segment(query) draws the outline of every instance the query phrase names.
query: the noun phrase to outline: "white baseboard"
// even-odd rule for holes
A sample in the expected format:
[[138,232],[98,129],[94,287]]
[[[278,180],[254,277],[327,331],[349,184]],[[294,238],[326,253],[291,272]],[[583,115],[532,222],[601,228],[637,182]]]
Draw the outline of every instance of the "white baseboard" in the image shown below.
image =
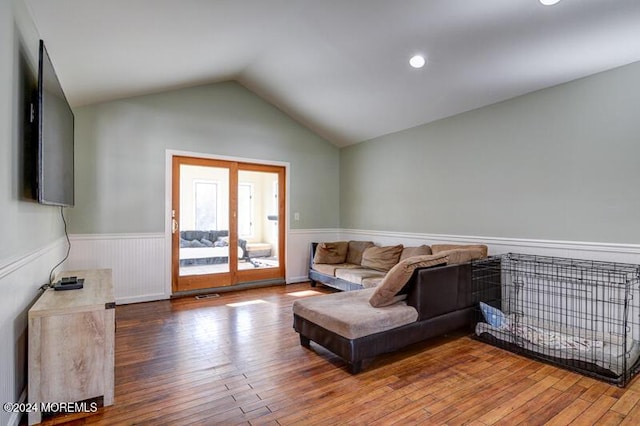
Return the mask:
[[[11,426],[19,426],[22,414],[23,413],[14,412],[9,419],[8,425]],[[27,391],[26,386],[22,391],[19,398],[17,402],[18,404],[22,404],[27,402]]]
[[309,281],[309,279],[308,275],[306,275],[302,276],[292,277],[287,280],[287,284],[292,284],[304,282]]
[[154,301],[165,300],[169,298],[163,293],[159,293],[155,294],[146,294],[137,296],[125,297],[121,297],[116,299],[116,304],[118,305],[139,303],[148,302]]

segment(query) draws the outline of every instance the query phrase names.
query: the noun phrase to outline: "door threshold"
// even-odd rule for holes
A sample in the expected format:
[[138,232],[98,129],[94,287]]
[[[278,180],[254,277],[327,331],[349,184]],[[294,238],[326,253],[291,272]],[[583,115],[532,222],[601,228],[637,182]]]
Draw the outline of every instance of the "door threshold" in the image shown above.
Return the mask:
[[284,279],[264,280],[242,283],[229,286],[224,286],[193,290],[174,292],[169,298],[179,298],[195,296],[204,296],[210,294],[214,294],[245,290],[256,288],[284,285],[286,284]]

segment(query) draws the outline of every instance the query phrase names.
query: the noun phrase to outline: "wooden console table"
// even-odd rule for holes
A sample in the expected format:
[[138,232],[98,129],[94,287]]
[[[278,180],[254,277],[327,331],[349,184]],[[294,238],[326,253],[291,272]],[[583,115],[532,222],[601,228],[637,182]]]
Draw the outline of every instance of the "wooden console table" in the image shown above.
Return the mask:
[[[103,396],[103,406],[113,405],[114,395],[114,349],[115,327],[115,300],[113,294],[112,275],[110,269],[80,271],[66,271],[59,276],[76,276],[84,279],[84,288],[75,290],[56,291],[52,288],[46,290],[28,312],[28,396],[29,404],[77,402]],[[29,412],[29,424],[40,423],[42,412]]]

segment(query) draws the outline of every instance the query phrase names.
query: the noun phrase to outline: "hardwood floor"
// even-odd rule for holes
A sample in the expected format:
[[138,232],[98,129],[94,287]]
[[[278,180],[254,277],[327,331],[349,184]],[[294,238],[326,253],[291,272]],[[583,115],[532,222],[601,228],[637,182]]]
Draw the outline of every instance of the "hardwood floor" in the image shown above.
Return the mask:
[[230,293],[220,293],[220,297],[197,300],[193,298],[119,306],[116,310],[116,336],[115,405],[101,409],[97,414],[82,418],[53,418],[45,423],[89,424],[106,425],[127,424],[179,425],[246,424],[256,425],[401,424],[472,424],[633,425],[640,424],[640,382],[637,378],[623,389],[515,355],[463,336],[451,336],[416,345],[397,353],[380,356],[364,364],[364,372],[354,376],[346,371],[344,362],[312,342],[312,351],[301,347],[292,326],[291,305],[295,299],[329,291],[321,288],[311,289],[307,283]]

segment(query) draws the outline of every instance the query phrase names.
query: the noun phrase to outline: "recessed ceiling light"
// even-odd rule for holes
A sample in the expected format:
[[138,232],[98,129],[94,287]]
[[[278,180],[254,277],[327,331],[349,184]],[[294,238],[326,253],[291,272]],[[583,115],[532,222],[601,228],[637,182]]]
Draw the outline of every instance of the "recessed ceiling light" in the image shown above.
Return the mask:
[[561,0],[538,0],[544,5],[548,5],[546,6],[554,5],[560,1]]
[[414,56],[410,58],[409,62],[412,67],[415,68],[422,68],[425,64],[425,58],[421,55],[414,55]]

